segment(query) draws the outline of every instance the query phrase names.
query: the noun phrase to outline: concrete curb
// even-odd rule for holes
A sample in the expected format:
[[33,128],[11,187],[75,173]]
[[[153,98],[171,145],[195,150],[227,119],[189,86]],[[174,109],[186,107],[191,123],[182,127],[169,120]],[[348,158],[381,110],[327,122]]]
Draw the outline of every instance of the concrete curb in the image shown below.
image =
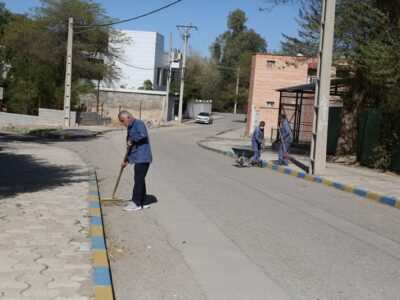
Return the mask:
[[[363,189],[355,187],[338,182],[336,182],[326,179],[323,177],[311,175],[307,173],[293,170],[287,167],[277,165],[267,162],[266,167],[272,170],[278,171],[278,172],[300,178],[317,183],[320,183],[330,187],[336,188],[336,189],[355,194],[362,197],[368,198],[381,203],[387,205],[400,209],[400,200],[389,196],[383,195]],[[205,149],[225,155],[234,158],[235,154],[232,152],[224,151],[206,146],[201,144],[207,140],[203,140],[198,142],[199,146]]]
[[101,204],[99,196],[97,177],[95,172],[93,169],[93,174],[89,176],[89,194],[91,229],[92,251],[93,274],[95,289],[95,300],[114,300],[114,293],[112,283],[111,273],[108,259],[106,243],[105,239],[103,221],[102,217]]

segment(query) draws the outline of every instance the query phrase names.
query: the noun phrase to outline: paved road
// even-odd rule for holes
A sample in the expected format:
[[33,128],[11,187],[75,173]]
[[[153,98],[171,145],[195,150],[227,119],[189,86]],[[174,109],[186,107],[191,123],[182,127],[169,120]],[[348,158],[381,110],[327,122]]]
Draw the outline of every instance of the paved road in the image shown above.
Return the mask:
[[[148,192],[155,203],[146,211],[126,213],[118,206],[104,206],[106,228],[111,257],[111,265],[117,300],[142,299],[376,299],[400,299],[400,219],[398,210],[346,193],[269,170],[255,168],[239,169],[232,166],[232,159],[200,148],[195,143],[200,139],[226,129],[245,125],[229,115],[210,126],[194,124],[179,128],[162,128],[150,130],[154,159],[148,175]],[[119,161],[123,154],[124,131],[107,133],[103,137],[84,142],[64,142],[65,146],[75,150],[89,164],[96,166],[100,182],[100,191],[103,197],[109,197],[119,168]],[[126,199],[130,197],[132,182],[132,169],[126,169],[118,194]]]

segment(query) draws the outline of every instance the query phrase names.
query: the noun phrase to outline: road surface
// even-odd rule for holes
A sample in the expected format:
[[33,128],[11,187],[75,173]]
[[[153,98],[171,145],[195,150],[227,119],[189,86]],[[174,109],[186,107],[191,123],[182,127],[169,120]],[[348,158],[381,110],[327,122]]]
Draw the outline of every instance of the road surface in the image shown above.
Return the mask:
[[[235,168],[231,158],[203,149],[196,144],[198,140],[230,128],[244,127],[243,118],[225,115],[223,119],[215,120],[213,125],[188,124],[184,126],[150,129],[150,134],[154,160],[147,177],[147,190],[153,202],[150,209],[134,212],[121,211],[121,206],[111,205],[103,208],[115,292],[117,300],[147,299],[326,299],[400,299],[400,219],[399,210],[353,195],[267,169],[253,168]],[[125,131],[114,131],[87,141],[62,142],[64,146],[76,151],[86,163],[96,167],[101,197],[110,197],[119,168],[119,163],[124,154]],[[133,180],[133,168],[127,168],[124,173],[117,194],[125,199],[130,199]]]

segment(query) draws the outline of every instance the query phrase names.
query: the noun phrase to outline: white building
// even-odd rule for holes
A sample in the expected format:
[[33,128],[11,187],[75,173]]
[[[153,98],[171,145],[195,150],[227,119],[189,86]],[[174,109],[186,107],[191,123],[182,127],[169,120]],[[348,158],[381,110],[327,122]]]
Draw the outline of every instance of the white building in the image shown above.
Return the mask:
[[101,87],[111,89],[131,91],[136,90],[143,86],[144,80],[151,80],[154,90],[165,90],[166,78],[166,71],[168,68],[168,53],[164,51],[164,37],[160,34],[156,32],[135,31],[127,30],[122,30],[122,33],[130,40],[129,43],[116,45],[121,50],[120,59],[113,60],[115,64],[120,70],[120,79],[107,86],[103,83]]

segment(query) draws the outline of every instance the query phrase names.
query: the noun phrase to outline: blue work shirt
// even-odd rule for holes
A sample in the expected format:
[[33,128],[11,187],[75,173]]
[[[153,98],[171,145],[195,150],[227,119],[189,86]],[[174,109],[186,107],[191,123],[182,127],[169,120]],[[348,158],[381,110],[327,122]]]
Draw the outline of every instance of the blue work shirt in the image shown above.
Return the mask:
[[255,149],[259,149],[259,148],[263,141],[264,137],[264,131],[259,128],[261,127],[257,126],[254,131],[252,138],[252,148]]
[[291,129],[289,124],[287,120],[284,120],[281,125],[280,129],[282,137],[283,140],[285,144],[291,144],[293,140],[293,137]]
[[129,164],[142,163],[152,163],[152,155],[150,143],[148,134],[147,129],[143,121],[139,119],[133,119],[129,126],[127,128],[127,142],[131,142],[133,145],[131,149],[130,153],[128,157]]

